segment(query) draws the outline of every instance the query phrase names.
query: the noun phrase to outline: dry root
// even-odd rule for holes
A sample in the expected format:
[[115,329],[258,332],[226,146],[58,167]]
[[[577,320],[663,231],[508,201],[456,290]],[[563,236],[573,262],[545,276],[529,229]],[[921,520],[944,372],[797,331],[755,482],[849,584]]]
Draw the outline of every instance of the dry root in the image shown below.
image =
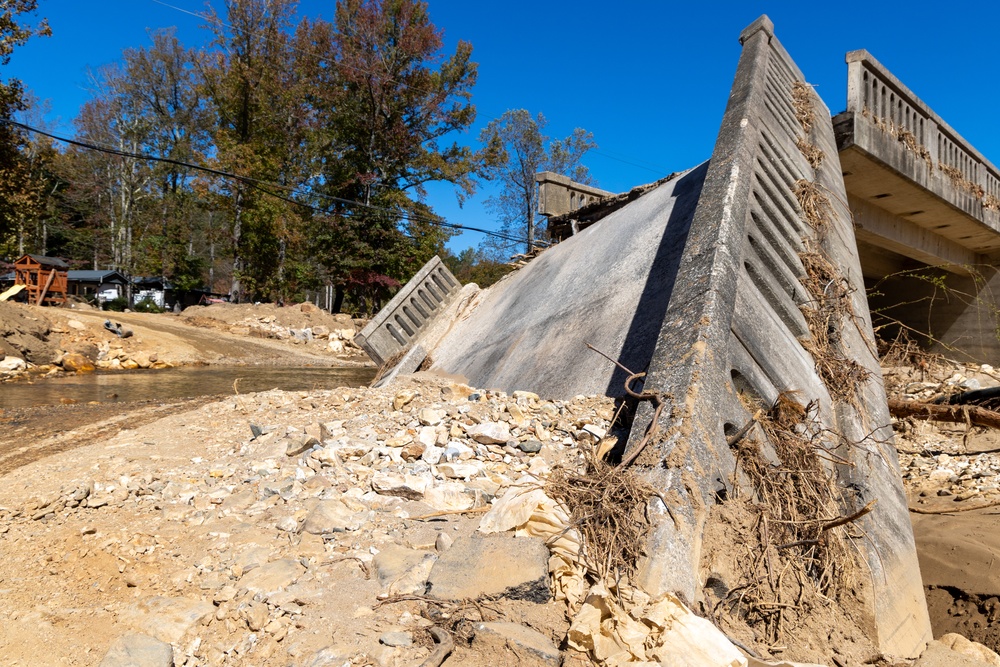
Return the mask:
[[752,438],[744,439],[736,448],[737,465],[732,487],[739,489],[740,472],[752,497],[737,496],[733,502],[742,502],[752,515],[749,534],[743,546],[747,553],[735,559],[742,569],[741,579],[718,605],[725,612],[746,622],[769,643],[776,643],[815,607],[853,589],[859,564],[847,537],[852,523],[871,509],[871,502],[860,511],[842,517],[842,509],[853,504],[844,498],[824,460],[841,460],[832,451],[837,444],[819,422],[815,402],[803,406],[789,393],[783,393],[759,423],[766,437],[764,444]]
[[831,212],[831,206],[830,201],[819,185],[814,182],[803,179],[799,179],[795,182],[793,190],[802,211],[804,218],[817,233],[820,238],[828,225]]
[[807,133],[811,130],[815,121],[815,112],[812,100],[812,91],[809,85],[799,81],[792,83],[792,103],[796,117],[800,124]]
[[807,250],[799,255],[807,274],[801,281],[812,300],[801,308],[810,330],[812,340],[804,341],[804,345],[814,358],[817,371],[833,397],[856,407],[860,387],[870,378],[870,372],[855,361],[846,357],[841,351],[841,332],[844,322],[855,316],[851,301],[852,288],[831,262],[811,243],[807,243]]
[[920,143],[916,136],[909,130],[902,126],[898,125],[892,120],[887,120],[877,116],[866,107],[862,111],[862,116],[869,119],[875,126],[884,132],[892,136],[909,150],[917,154],[927,164],[929,168],[933,169],[933,165],[930,152],[927,147]]
[[816,146],[799,137],[796,141],[796,145],[800,152],[814,170],[818,170],[825,157],[824,152]]
[[565,469],[555,469],[546,482],[546,494],[565,505],[570,514],[570,525],[578,530],[582,538],[584,562],[589,571],[605,581],[615,581],[631,575],[640,556],[648,526],[646,509],[649,499],[658,495],[657,491],[630,467],[613,466],[591,455],[585,474],[575,474]]

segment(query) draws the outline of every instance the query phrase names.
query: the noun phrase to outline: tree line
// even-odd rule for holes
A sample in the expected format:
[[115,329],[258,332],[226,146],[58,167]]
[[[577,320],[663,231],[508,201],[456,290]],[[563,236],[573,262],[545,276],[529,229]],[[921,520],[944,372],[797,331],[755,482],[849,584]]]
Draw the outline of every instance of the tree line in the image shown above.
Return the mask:
[[[595,145],[589,133],[579,130],[565,140],[550,141],[542,133],[545,118],[517,109],[488,124],[479,137],[484,147],[477,151],[456,141],[477,119],[471,95],[478,75],[471,44],[461,40],[452,53],[444,52],[441,30],[432,23],[426,3],[413,0],[337,0],[333,21],[297,17],[295,0],[224,0],[218,13],[206,14],[207,42],[194,47],[182,44],[172,29],[154,32],[149,47],[125,49],[120,60],[90,72],[92,95],[74,120],[74,143],[65,143],[26,128],[44,126],[43,109],[17,80],[0,81],[0,120],[20,119],[21,125],[0,122],[0,257],[12,258],[27,252],[63,256],[81,268],[116,269],[129,275],[162,275],[181,289],[207,288],[236,300],[292,300],[321,285],[334,285],[337,309],[372,310],[436,253],[459,271],[487,282],[502,275],[501,262],[517,240],[528,248],[540,234],[534,219],[534,172],[548,167],[589,182],[581,157]],[[455,231],[426,204],[426,184],[451,182],[461,202],[485,179],[497,183],[499,193],[486,201],[503,224],[500,235],[454,258],[444,246]],[[46,22],[29,22],[38,0],[8,0],[0,17],[0,66],[29,38],[48,35]]]

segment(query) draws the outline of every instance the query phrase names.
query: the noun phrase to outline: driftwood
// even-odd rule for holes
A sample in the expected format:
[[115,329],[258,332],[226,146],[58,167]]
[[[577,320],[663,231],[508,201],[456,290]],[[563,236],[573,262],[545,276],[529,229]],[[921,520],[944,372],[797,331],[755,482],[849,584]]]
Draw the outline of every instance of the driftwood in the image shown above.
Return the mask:
[[1000,429],[1000,412],[974,406],[960,405],[942,405],[912,401],[905,401],[890,399],[888,405],[891,414],[897,418],[911,417],[959,423],[970,423],[974,425]]

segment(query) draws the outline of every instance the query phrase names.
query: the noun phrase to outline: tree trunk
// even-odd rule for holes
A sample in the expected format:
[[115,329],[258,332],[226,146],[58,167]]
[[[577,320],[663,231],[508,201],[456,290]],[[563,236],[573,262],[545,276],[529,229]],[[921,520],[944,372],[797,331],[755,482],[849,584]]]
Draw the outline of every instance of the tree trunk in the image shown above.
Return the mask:
[[230,300],[235,303],[240,303],[242,299],[240,279],[240,274],[243,267],[243,260],[240,249],[241,229],[242,197],[242,187],[237,192],[233,233],[233,251],[234,255],[231,280],[230,296]]
[[333,306],[331,312],[335,314],[340,313],[342,308],[345,295],[344,285],[335,285],[335,296]]

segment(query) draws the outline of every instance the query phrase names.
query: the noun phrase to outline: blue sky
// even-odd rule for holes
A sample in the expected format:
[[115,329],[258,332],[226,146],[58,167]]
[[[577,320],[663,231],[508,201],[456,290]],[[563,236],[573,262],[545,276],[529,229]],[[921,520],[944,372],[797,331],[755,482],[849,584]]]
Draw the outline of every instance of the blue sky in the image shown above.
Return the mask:
[[[474,129],[455,139],[475,147],[479,128],[508,109],[524,108],[549,118],[548,135],[561,138],[578,126],[591,131],[600,147],[585,160],[602,188],[620,192],[698,163],[710,156],[740,52],[738,34],[762,12],[774,21],[777,35],[834,114],[844,108],[846,95],[845,52],[865,47],[985,156],[1000,163],[1000,135],[996,129],[1000,92],[997,82],[997,36],[1000,32],[1000,3],[857,3],[853,6],[799,2],[613,2],[589,0],[477,2],[473,0],[429,0],[432,21],[445,32],[446,49],[453,50],[457,39],[471,41],[480,76],[473,97],[479,113]],[[151,0],[39,0],[39,15],[48,18],[54,36],[35,40],[17,50],[1,76],[18,76],[41,99],[51,103],[50,123],[59,133],[72,134],[72,119],[88,97],[86,70],[118,59],[124,48],[150,45],[149,30],[175,26],[183,43],[196,46],[208,40],[200,19]],[[433,208],[451,222],[495,229],[497,224],[483,206],[488,186],[460,209],[450,186],[434,186],[428,196]],[[299,14],[332,19],[334,0],[300,0]],[[454,251],[479,243],[483,235],[468,232],[449,243]],[[203,0],[168,0],[171,6],[194,12],[204,11]]]

